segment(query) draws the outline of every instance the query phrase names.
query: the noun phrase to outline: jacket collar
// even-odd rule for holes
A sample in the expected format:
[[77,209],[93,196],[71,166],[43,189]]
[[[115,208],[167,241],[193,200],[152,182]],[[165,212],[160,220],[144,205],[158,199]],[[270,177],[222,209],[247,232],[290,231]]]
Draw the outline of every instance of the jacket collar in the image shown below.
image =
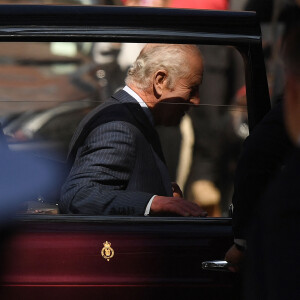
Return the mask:
[[111,97],[123,104],[125,104],[128,109],[136,120],[142,127],[144,132],[153,146],[156,152],[160,157],[165,164],[165,159],[162,151],[161,146],[160,140],[157,132],[142,108],[133,97],[123,90],[120,90]]
[[[152,114],[150,119],[149,114],[145,112],[145,109],[147,109],[149,113],[151,113],[149,109],[149,108],[144,108],[139,104],[137,100],[124,90],[120,90],[111,97],[115,99],[123,104],[131,104],[131,105],[127,105],[128,108],[136,119],[144,126],[145,126],[151,131],[155,130],[154,127],[154,122],[152,123],[153,117],[152,119]],[[134,104],[136,104],[137,105],[132,105]]]

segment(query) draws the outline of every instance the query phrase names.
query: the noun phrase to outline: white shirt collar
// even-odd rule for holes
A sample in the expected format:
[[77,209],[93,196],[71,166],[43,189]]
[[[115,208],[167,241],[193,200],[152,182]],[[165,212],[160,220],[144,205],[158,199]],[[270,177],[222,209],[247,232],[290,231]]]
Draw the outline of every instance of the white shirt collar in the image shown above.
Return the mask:
[[140,105],[143,109],[144,113],[145,112],[149,119],[152,125],[154,125],[154,122],[152,114],[149,109],[147,105],[140,96],[129,87],[127,85],[122,89],[134,98]]

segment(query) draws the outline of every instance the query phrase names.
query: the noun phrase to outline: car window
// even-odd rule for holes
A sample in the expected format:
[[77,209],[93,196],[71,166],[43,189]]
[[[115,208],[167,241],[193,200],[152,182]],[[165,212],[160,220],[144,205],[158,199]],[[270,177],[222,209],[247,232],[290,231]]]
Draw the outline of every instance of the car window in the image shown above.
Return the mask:
[[36,132],[34,138],[38,139],[42,139],[61,140],[67,143],[69,142],[76,128],[81,120],[91,109],[83,109],[78,111],[72,111],[69,113],[63,113],[59,115],[54,117],[46,123]]
[[[0,89],[1,111],[0,121],[12,151],[29,153],[46,158],[54,158],[47,154],[57,151],[60,162],[65,162],[70,141],[75,129],[85,115],[115,92],[124,87],[124,80],[128,69],[145,44],[100,42],[94,43],[42,43],[18,43],[18,47],[13,43],[2,43],[0,67]],[[234,47],[207,45],[199,45],[204,61],[204,76],[200,91],[200,105],[191,108],[177,127],[157,127],[171,180],[179,184],[187,199],[205,207],[211,217],[227,217],[233,190],[233,180],[237,161],[243,140],[248,136],[246,99],[244,81],[244,65],[239,53]],[[57,213],[53,196],[47,199],[47,195],[40,195],[37,190],[37,194],[22,211],[26,213]],[[59,197],[59,190],[55,197]]]

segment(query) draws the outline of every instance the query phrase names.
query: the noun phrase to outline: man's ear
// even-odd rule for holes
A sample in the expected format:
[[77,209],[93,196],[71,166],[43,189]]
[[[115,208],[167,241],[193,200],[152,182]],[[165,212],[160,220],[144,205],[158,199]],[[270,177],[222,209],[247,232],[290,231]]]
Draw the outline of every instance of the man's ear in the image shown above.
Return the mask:
[[168,76],[167,71],[163,70],[158,70],[154,75],[153,86],[155,95],[158,97],[159,97],[162,95],[163,91],[167,86],[167,78]]

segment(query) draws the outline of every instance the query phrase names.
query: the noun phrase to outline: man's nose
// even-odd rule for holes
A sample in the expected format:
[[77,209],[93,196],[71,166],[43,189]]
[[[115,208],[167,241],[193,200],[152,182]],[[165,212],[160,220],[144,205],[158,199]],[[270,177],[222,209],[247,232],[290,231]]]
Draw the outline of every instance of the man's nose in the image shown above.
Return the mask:
[[192,98],[191,96],[190,103],[191,103],[195,105],[199,105],[200,103],[200,99],[199,92],[197,92]]

